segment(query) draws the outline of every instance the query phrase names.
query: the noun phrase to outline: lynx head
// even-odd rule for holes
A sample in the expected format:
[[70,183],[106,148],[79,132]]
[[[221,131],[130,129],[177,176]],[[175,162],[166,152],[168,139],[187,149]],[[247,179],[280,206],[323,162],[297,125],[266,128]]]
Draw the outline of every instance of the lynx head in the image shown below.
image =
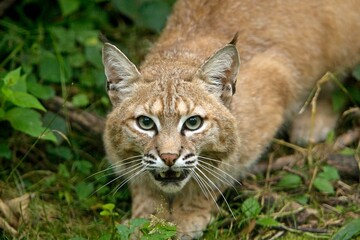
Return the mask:
[[[148,71],[143,74],[128,59],[124,54],[113,45],[106,43],[103,49],[103,60],[107,82],[107,90],[113,106],[112,112],[108,115],[104,137],[105,147],[109,158],[119,175],[123,176],[129,181],[135,181],[141,179],[155,183],[164,193],[175,193],[182,189],[190,179],[197,182],[202,189],[201,185],[223,175],[219,167],[235,150],[237,142],[234,120],[229,110],[232,96],[235,92],[236,77],[239,66],[239,59],[237,51],[233,44],[229,44],[219,50],[201,65],[197,66],[194,70],[178,69],[184,67],[174,61],[165,61],[157,66],[158,71]],[[204,184],[208,187],[214,188],[208,183]]]

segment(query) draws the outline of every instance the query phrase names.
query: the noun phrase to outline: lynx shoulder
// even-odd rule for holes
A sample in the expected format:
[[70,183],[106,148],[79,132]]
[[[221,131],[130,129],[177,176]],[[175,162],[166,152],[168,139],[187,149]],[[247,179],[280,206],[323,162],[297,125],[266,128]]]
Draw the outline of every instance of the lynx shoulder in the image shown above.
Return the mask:
[[[237,179],[262,153],[284,121],[296,114],[316,82],[328,71],[335,71],[348,68],[360,61],[360,2],[355,0],[337,1],[333,0],[275,1],[229,1],[181,0],[175,4],[174,9],[162,34],[140,67],[136,67],[119,49],[108,43],[104,45],[103,54],[108,93],[114,108],[107,118],[104,140],[107,154],[117,173],[128,181],[132,194],[132,217],[147,217],[154,213],[178,225],[179,237],[199,237],[210,220],[215,201],[227,187],[237,183]],[[327,119],[327,126],[319,125],[313,136],[308,136],[299,126],[306,125],[306,121],[294,123],[293,140],[321,140],[334,124],[334,116],[326,111],[318,116]],[[160,205],[167,211],[156,212]],[[236,33],[238,39],[231,41]],[[324,98],[324,109],[328,106]]]

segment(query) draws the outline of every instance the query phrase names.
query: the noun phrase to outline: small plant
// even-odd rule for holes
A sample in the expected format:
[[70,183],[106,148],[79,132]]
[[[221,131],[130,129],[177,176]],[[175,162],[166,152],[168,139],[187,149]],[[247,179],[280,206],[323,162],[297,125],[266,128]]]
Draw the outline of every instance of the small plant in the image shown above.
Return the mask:
[[332,240],[344,240],[355,239],[353,238],[360,235],[360,218],[356,219],[355,219],[349,222],[338,231],[331,239]]
[[147,240],[166,240],[176,235],[176,226],[162,219],[152,216],[150,220],[139,218],[132,219],[123,224],[116,224],[115,218],[120,215],[115,211],[115,205],[111,203],[102,205],[102,209],[103,209],[100,213],[101,216],[106,217],[110,217],[111,225],[114,230],[110,239],[115,239],[126,240],[136,237],[136,239]]
[[318,174],[313,183],[314,187],[318,190],[323,193],[330,194],[334,194],[335,192],[332,182],[340,179],[339,173],[338,172],[336,168],[329,166],[324,166],[322,169],[324,170]]
[[[41,115],[37,110],[45,112],[46,110],[36,97],[30,92],[32,88],[28,87],[35,83],[26,82],[27,76],[21,74],[21,67],[14,70],[9,72],[8,72],[0,82],[0,121],[7,121],[11,124],[12,128],[27,134],[33,137],[40,138],[46,140],[50,140],[54,142],[57,142],[56,138],[50,130],[43,126],[43,122],[41,118]],[[37,90],[38,96],[43,96],[48,93],[42,93],[41,88]]]

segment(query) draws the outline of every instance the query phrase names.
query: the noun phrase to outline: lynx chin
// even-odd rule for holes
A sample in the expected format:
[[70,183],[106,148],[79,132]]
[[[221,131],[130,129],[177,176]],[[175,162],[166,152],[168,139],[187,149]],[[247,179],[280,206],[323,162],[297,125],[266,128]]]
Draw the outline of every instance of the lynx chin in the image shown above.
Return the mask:
[[[120,186],[128,182],[132,195],[132,218],[147,217],[152,214],[175,223],[178,229],[178,237],[182,239],[197,238],[201,236],[216,209],[216,199],[224,197],[222,193],[227,187],[239,184],[237,179],[257,160],[284,122],[296,117],[289,131],[293,142],[321,141],[334,126],[337,117],[330,109],[328,94],[320,96],[316,122],[311,136],[308,130],[311,122],[307,112],[298,115],[299,110],[310,91],[321,77],[328,71],[346,70],[360,61],[360,1],[354,0],[305,0],[296,2],[283,0],[272,1],[214,0],[178,0],[163,32],[139,68],[134,65],[120,50],[110,43],[103,45],[103,60],[107,82],[107,89],[113,108],[107,118],[104,140],[107,155],[117,174],[124,179]],[[163,206],[165,210],[157,213],[158,206]]]

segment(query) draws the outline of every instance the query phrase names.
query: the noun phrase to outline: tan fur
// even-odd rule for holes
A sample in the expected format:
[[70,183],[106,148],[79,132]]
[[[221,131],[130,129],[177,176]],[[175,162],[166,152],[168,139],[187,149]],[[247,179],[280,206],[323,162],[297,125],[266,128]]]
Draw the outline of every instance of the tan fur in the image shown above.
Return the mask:
[[[157,214],[177,224],[181,236],[199,237],[211,218],[211,212],[214,207],[214,200],[232,179],[236,177],[257,159],[284,121],[296,113],[316,81],[327,72],[351,67],[360,60],[360,2],[356,0],[328,0],[278,1],[228,0],[224,1],[180,0],[176,4],[165,29],[138,71],[126,57],[111,44],[104,46],[103,57],[108,83],[109,94],[114,106],[113,110],[108,116],[104,138],[106,150],[110,161],[117,166],[117,171],[130,179],[133,201],[133,217],[146,217],[150,214]],[[149,172],[131,168],[135,162],[120,166],[124,159],[139,155],[138,164],[149,153],[154,154],[159,171],[173,169],[161,162],[160,154],[180,155],[175,163],[185,161],[184,154],[195,154],[197,160],[202,156],[220,161],[201,159],[213,165],[213,171],[222,176],[222,181],[203,169],[207,176],[203,176],[208,185],[210,195],[191,177],[183,186],[166,188],[156,182]],[[199,132],[181,132],[179,125],[184,116],[200,115],[205,120]],[[154,118],[162,128],[157,131],[140,131],[136,125],[137,118],[143,115]],[[236,47],[241,59],[241,66],[238,74],[238,59],[236,49],[229,42],[238,33]],[[164,209],[159,212],[160,206]]]

